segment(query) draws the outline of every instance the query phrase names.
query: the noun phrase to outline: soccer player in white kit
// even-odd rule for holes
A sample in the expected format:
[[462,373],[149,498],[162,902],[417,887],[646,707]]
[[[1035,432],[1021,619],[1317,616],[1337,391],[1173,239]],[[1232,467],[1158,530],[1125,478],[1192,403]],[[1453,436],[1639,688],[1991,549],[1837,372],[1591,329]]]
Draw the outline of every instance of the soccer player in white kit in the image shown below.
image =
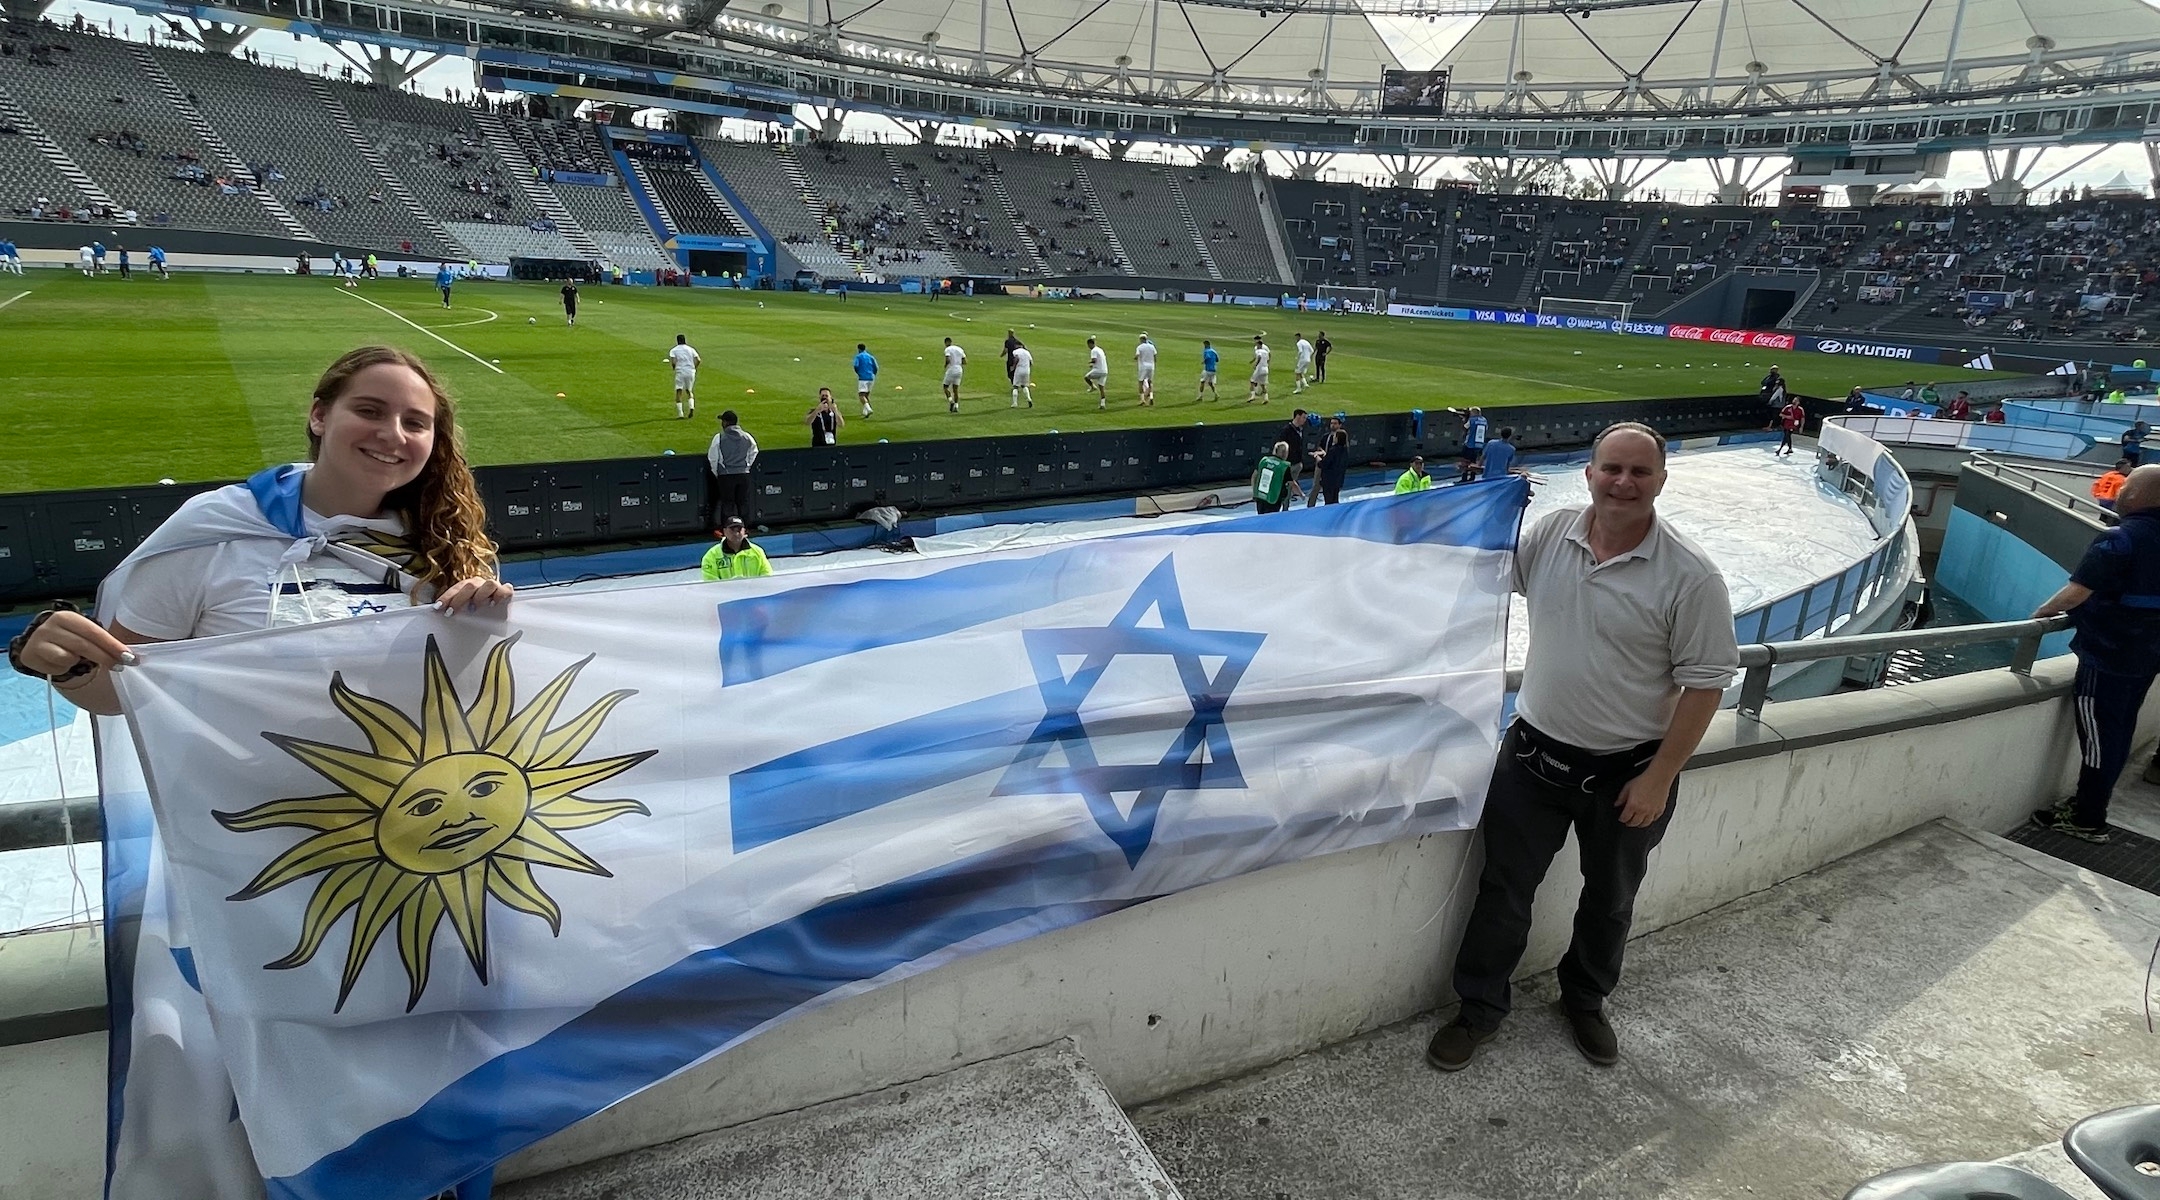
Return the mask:
[[686,335],[678,333],[674,347],[669,350],[665,359],[674,368],[674,397],[679,419],[695,416],[694,386],[696,373],[702,359],[697,351],[688,345]]
[[1031,379],[1032,375],[1032,352],[1022,344],[1017,344],[1010,353],[1013,370],[1011,379],[1012,395],[1012,408],[1019,408],[1024,395],[1027,407],[1033,408]]
[[1083,381],[1089,389],[1098,394],[1099,400],[1098,408],[1107,409],[1107,356],[1094,337],[1088,337],[1087,342],[1089,349],[1089,364]]
[[1313,373],[1314,345],[1299,332],[1295,336],[1294,394],[1303,392]]
[[1264,335],[1255,335],[1252,356],[1252,366],[1247,403],[1268,403],[1268,385],[1271,351],[1264,341]]
[[945,337],[943,350],[944,366],[942,389],[948,400],[948,412],[959,412],[960,391],[966,355],[963,349],[955,345],[950,337]]
[[1158,347],[1150,341],[1147,334],[1143,332],[1134,352],[1138,393],[1141,406],[1154,406],[1153,382],[1158,351]]

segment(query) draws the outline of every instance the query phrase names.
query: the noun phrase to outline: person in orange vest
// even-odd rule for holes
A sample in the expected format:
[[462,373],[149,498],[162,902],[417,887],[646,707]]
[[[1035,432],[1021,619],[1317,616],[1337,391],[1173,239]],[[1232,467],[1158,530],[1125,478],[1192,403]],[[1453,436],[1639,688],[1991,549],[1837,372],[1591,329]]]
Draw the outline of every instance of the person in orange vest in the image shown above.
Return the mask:
[[2091,490],[2095,501],[2102,507],[2110,511],[2114,511],[2117,496],[2126,481],[2128,473],[2136,465],[2126,457],[2118,460],[2110,470],[2095,480]]
[[1796,396],[1790,399],[1778,413],[1782,432],[1781,444],[1775,454],[1781,455],[1793,453],[1794,449],[1792,441],[1794,434],[1804,428],[1806,411]]

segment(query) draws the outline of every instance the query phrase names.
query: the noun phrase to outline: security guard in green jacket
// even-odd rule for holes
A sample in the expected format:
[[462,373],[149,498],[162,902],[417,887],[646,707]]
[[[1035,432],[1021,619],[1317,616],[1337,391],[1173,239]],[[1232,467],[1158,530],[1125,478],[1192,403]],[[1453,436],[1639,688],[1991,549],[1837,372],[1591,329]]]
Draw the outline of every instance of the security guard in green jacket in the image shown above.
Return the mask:
[[1284,508],[1284,496],[1294,469],[1289,460],[1290,449],[1287,442],[1276,442],[1269,453],[1258,460],[1252,478],[1252,490],[1256,513],[1263,514],[1278,512]]
[[708,580],[739,579],[772,575],[772,569],[765,553],[748,539],[745,525],[741,517],[730,517],[724,526],[721,542],[707,551],[701,563],[702,578]]
[[1423,456],[1415,456],[1410,461],[1409,468],[1398,477],[1395,485],[1394,494],[1398,495],[1431,489],[1432,485],[1431,477],[1426,473]]

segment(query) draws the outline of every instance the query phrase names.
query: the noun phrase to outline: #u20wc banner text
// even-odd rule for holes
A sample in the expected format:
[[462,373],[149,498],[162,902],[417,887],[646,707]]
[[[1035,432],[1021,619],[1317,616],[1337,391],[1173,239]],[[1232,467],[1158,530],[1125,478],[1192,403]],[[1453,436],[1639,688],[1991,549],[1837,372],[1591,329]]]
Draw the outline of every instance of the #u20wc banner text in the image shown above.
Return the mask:
[[1369,843],[1475,825],[1501,714],[1508,569],[1525,485],[1511,481],[1035,548],[737,581],[517,598],[501,619],[410,612],[150,648],[119,678],[145,786],[108,774],[116,872],[112,1195],[172,1194],[171,1156],[189,1157],[194,1195],[229,1195],[230,1149],[282,1199],[421,1198],[809,1007],[984,949],[1254,869]]

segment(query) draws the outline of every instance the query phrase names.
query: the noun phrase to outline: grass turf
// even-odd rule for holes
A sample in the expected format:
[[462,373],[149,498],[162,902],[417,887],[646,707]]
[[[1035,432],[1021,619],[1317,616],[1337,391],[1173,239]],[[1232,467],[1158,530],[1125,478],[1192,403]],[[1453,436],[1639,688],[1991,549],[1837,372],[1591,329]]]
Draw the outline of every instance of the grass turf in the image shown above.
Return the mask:
[[[430,361],[458,400],[471,458],[481,464],[703,452],[722,408],[733,408],[766,447],[807,445],[803,417],[820,385],[833,387],[848,422],[842,442],[975,436],[1263,419],[1296,406],[1348,413],[1749,393],[1775,357],[1797,390],[1824,396],[1907,373],[1910,367],[1603,334],[1140,302],[946,299],[855,292],[850,298],[692,289],[584,288],[577,327],[566,328],[554,284],[459,283],[447,311],[428,280],[381,280],[344,290],[325,278],[191,274],[162,282],[139,270],[130,281],[50,270],[0,282],[0,493],[229,478],[304,454],[304,403],[317,376],[343,350],[377,341],[408,347]],[[703,354],[697,421],[676,420],[665,352],[679,331]],[[1324,328],[1334,343],[1327,384],[1300,397],[1290,394],[1293,333]],[[1000,356],[1008,326],[1035,351],[1036,407],[1010,410]],[[1271,405],[1244,405],[1252,333],[1265,332],[1275,352]],[[1131,349],[1143,329],[1161,346],[1156,408],[1137,407]],[[970,353],[961,414],[947,414],[940,392],[943,336]],[[873,420],[859,421],[849,360],[861,340],[880,361]],[[1088,335],[1099,336],[1109,355],[1111,408],[1100,412],[1081,382]],[[1213,338],[1222,356],[1221,401],[1194,403],[1202,337]],[[1942,381],[1980,373],[1933,368]]]

